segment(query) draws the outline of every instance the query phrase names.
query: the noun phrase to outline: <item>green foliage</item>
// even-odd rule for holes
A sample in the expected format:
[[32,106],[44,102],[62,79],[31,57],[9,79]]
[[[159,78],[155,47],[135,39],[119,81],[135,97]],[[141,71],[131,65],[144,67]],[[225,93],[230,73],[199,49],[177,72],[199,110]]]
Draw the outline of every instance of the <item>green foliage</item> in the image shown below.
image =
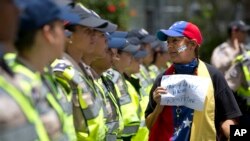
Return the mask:
[[211,55],[215,47],[222,43],[222,42],[226,39],[222,37],[224,36],[219,36],[213,35],[212,37],[205,41],[204,42],[201,47],[199,53],[199,55],[201,59],[202,60],[208,63],[210,63],[211,57]]
[[192,18],[191,16],[189,20],[197,24],[198,26],[201,30],[203,37],[203,42],[200,49],[199,54],[200,58],[204,61],[208,63],[210,63],[211,56],[213,51],[215,47],[222,43],[226,38],[226,33],[221,32],[218,25],[220,19],[218,18],[217,17],[218,13],[218,9],[216,3],[217,2],[211,1],[209,2],[211,3],[205,2],[201,0],[200,3],[200,8]]
[[128,11],[128,0],[78,0],[78,2],[82,3],[84,6],[95,11],[98,14],[104,19],[106,19],[118,25],[119,30],[124,30],[128,29],[128,24],[129,18]]

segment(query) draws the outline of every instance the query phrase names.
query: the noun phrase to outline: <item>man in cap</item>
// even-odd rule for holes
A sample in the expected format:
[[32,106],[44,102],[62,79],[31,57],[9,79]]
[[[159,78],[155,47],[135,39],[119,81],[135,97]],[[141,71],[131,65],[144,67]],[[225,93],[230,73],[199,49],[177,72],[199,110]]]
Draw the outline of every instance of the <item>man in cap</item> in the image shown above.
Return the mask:
[[[113,50],[117,51],[117,49],[121,49],[124,48],[129,45],[129,43],[125,38],[121,38],[113,37],[108,35],[107,39],[108,45],[108,55],[101,58],[101,57],[91,62],[90,66],[97,72],[95,73],[102,74],[102,71],[106,71],[108,69],[112,67],[112,62],[113,62],[112,58],[114,54],[112,51]],[[100,73],[99,71],[100,69]]]
[[33,102],[33,106],[37,108],[37,111],[40,115],[42,121],[47,132],[47,135],[50,140],[71,140],[70,135],[74,134],[73,119],[70,120],[71,124],[67,124],[69,119],[66,119],[66,112],[65,114],[62,107],[66,105],[61,105],[56,99],[58,95],[64,96],[50,89],[55,87],[53,83],[49,83],[45,81],[42,75],[44,72],[44,68],[57,58],[62,56],[64,48],[65,39],[64,32],[64,20],[68,20],[73,23],[79,19],[77,16],[67,13],[66,9],[63,9],[59,7],[53,2],[49,0],[45,0],[43,1],[33,1],[29,2],[23,10],[21,15],[19,29],[17,39],[15,43],[18,52],[17,57],[12,59],[7,57],[9,64],[14,72],[23,80],[20,86],[24,90],[31,92],[30,98]]
[[[16,90],[12,88],[12,91],[16,93],[12,96],[20,106],[24,113],[26,117],[29,124],[16,128],[18,130],[5,129],[9,136],[5,136],[3,133],[3,140],[16,140],[17,137],[20,140],[40,140],[59,139],[59,138],[68,140],[67,136],[64,137],[63,132],[59,126],[64,124],[62,120],[60,124],[59,117],[63,114],[62,112],[60,116],[56,114],[57,110],[53,107],[48,105],[52,103],[50,103],[45,99],[47,90],[41,88],[42,84],[40,76],[39,71],[42,72],[43,67],[53,61],[52,57],[57,58],[60,50],[56,51],[57,48],[60,48],[64,39],[63,30],[63,23],[62,18],[64,19],[65,14],[63,10],[58,7],[52,2],[47,0],[42,2],[36,1],[32,1],[25,4],[21,2],[20,3],[22,7],[21,12],[21,17],[17,41],[16,40],[17,46],[16,47],[18,51],[18,58],[19,59],[15,60],[15,54],[12,59],[5,56],[12,70],[16,73],[15,76],[21,79],[20,85],[15,86],[25,95],[19,95]],[[39,53],[48,55],[45,50],[49,51],[49,49],[45,47],[52,47],[54,55],[50,54],[51,55],[47,58],[44,56],[38,56],[40,61],[36,62],[37,58],[32,54]],[[41,15],[45,14],[48,18],[40,19]],[[53,128],[48,126],[52,123],[56,123]],[[21,60],[22,57],[23,64],[16,60]],[[45,9],[50,6],[49,10]],[[46,35],[42,34],[46,32]],[[14,83],[18,85],[18,82]],[[52,96],[51,99],[55,99]],[[53,103],[55,104],[60,105],[57,103]],[[43,61],[40,59],[43,58]],[[41,49],[43,48],[46,50]]]
[[[31,103],[29,98],[26,97],[26,95],[30,95],[32,93],[26,91],[22,91],[20,87],[21,80],[14,75],[13,71],[9,67],[4,59],[5,53],[9,51],[14,51],[14,42],[16,34],[18,27],[18,21],[20,12],[25,7],[23,7],[26,3],[22,0],[16,0],[10,1],[4,0],[0,0],[0,55],[0,91],[0,112],[1,110],[0,119],[0,129],[1,131],[0,136],[0,140],[10,141],[21,140],[19,141],[36,140],[41,140],[43,139],[48,141],[47,135],[39,117],[35,109]],[[34,118],[28,118],[30,114]],[[36,127],[41,127],[38,131]]]
[[[140,47],[140,51],[136,53],[135,53],[134,57],[139,59],[140,57],[139,66],[139,72],[133,74],[131,78],[127,77],[128,80],[139,80],[139,84],[137,83],[133,83],[133,81],[130,81],[133,86],[137,90],[137,94],[140,98],[139,103],[141,111],[145,111],[147,106],[149,93],[152,86],[153,81],[152,80],[149,76],[149,72],[146,66],[145,65],[149,66],[152,62],[153,58],[152,46],[151,45],[155,38],[154,36],[148,34],[148,32],[144,29],[135,29],[128,32],[127,37],[131,37],[135,38],[135,37],[139,39],[139,41],[133,41],[133,44],[139,45]],[[146,129],[145,125],[145,121],[144,114],[140,113],[140,116],[141,124],[136,134],[132,136],[131,140],[147,140],[148,133],[148,129]],[[127,72],[130,76],[131,74],[131,67],[133,66],[131,66],[127,68]],[[112,33],[117,35],[118,34],[122,35],[121,32],[119,33]],[[145,55],[141,56],[138,56],[140,53]],[[132,62],[134,63],[138,62],[138,59],[136,62]],[[137,67],[133,68],[136,69],[136,68]]]
[[140,49],[136,51],[133,53],[132,62],[131,60],[131,65],[125,69],[125,73],[130,76],[130,75],[134,74],[139,73],[139,68],[141,67],[139,67],[142,62],[142,59],[147,56],[147,51],[142,49]]
[[139,107],[140,111],[139,114],[141,123],[139,128],[136,134],[132,136],[131,141],[138,141],[136,140],[147,141],[148,139],[148,134],[149,132],[145,124],[145,117],[144,112],[147,106],[148,100],[148,94],[146,94],[144,89],[146,89],[143,85],[140,78],[139,78],[134,74],[138,74],[140,71],[140,65],[142,62],[143,58],[147,56],[147,51],[142,49],[141,49],[132,54],[134,55],[133,56],[130,66],[125,69],[124,78],[125,76],[126,81],[132,85],[136,91],[134,91],[134,94],[138,95],[139,99]]
[[[52,131],[50,126],[49,128],[47,122],[56,123],[57,114],[53,116],[48,116],[49,114],[45,117],[45,115],[42,119],[38,113],[39,111],[41,115],[41,105],[45,100],[43,95],[33,95],[38,93],[33,91],[31,84],[35,84],[33,80],[32,83],[27,83],[27,78],[20,77],[19,73],[13,70],[10,70],[3,59],[4,52],[1,53],[1,63],[4,63],[3,67],[8,73],[12,78],[6,76],[7,84],[1,77],[1,100],[3,100],[1,108],[1,124],[2,122],[1,129],[3,131],[0,136],[0,140],[11,141],[18,140],[22,141],[33,140],[39,140],[48,141],[53,138],[54,139],[60,138],[62,133],[60,129],[56,126],[57,129]],[[62,11],[54,5],[46,5],[48,2],[44,0],[42,5],[41,3],[35,6],[33,1],[7,1],[1,0],[0,3],[2,18],[0,19],[5,21],[3,23],[1,20],[0,32],[1,36],[3,35],[4,37],[0,37],[2,42],[7,45],[0,49],[6,50],[5,47],[11,47],[13,44],[16,36],[16,32],[18,20],[18,15],[21,11],[21,15],[25,14],[26,20],[29,20],[31,15],[26,15],[28,11],[34,14],[33,16],[38,15],[28,10],[32,7],[37,8],[42,8],[38,11],[45,13],[50,11],[43,12],[44,5],[51,6],[51,10],[55,10],[51,16],[50,14],[50,21],[46,21],[49,19],[42,19],[46,22],[42,23],[36,23],[29,24],[31,28],[40,24],[38,28],[42,28],[43,24],[48,24],[48,22],[58,21]],[[57,37],[62,42],[63,40],[58,37],[60,33],[60,27],[58,22],[55,26],[57,29],[57,35],[52,35]],[[47,105],[42,105],[46,107],[42,108],[53,113],[53,110]],[[39,103],[32,97],[34,96],[39,97]],[[5,76],[4,71],[1,71],[1,76]],[[20,29],[22,27],[23,17],[22,16],[21,25]],[[47,32],[53,30],[47,28]],[[6,108],[11,108],[7,111]],[[37,30],[35,28],[31,30]],[[17,74],[15,74],[11,71],[13,71]],[[19,6],[18,8],[15,6]],[[26,85],[26,87],[22,86]],[[4,93],[8,93],[5,95]]]
[[105,72],[106,71],[111,68],[113,64],[112,61],[115,54],[113,53],[119,49],[123,48],[128,45],[128,41],[124,38],[117,38],[110,36],[108,36],[108,52],[109,54],[102,58],[97,59],[92,62],[90,66],[94,69],[92,71],[94,75],[97,88],[99,88],[102,92],[105,98],[106,115],[106,124],[108,128],[107,134],[106,136],[106,140],[111,141],[117,141],[117,140],[122,132],[124,127],[121,111],[119,107],[119,96],[114,86],[114,84]]
[[[150,74],[148,68],[150,64],[151,64],[153,60],[153,56],[152,43],[156,40],[155,36],[149,34],[145,29],[141,28],[142,29],[134,29],[128,32],[128,36],[132,36],[136,37],[140,39],[140,42],[141,48],[146,50],[147,51],[147,55],[143,58],[143,62],[140,65],[140,72],[135,75],[139,78],[140,78],[141,83],[143,86],[145,91],[146,86],[147,88],[151,87],[153,83],[153,81],[150,76],[149,78]],[[149,91],[145,92],[148,93],[149,93]]]
[[246,43],[246,39],[248,34],[249,29],[250,31],[250,26],[245,24],[245,22],[238,20],[239,21],[234,21],[229,24],[227,29],[229,38],[224,42],[215,48],[212,54],[211,59],[211,64],[215,66],[218,69],[224,74],[230,67],[235,58],[240,54],[242,54],[245,49],[245,48],[244,44]]
[[100,92],[96,87],[94,83],[90,67],[89,66],[92,61],[100,57],[106,56],[107,54],[106,36],[105,32],[113,32],[117,27],[116,25],[106,20],[102,19],[93,11],[88,9],[79,3],[74,3],[76,4],[72,4],[71,12],[80,16],[80,21],[73,23],[68,22],[66,28],[72,33],[68,39],[68,41],[63,58],[56,60],[52,65],[54,71],[58,79],[60,79],[62,84],[65,83],[69,86],[72,92],[73,96],[73,110],[74,122],[77,134],[78,140],[95,140],[100,141],[105,140],[106,132],[104,112],[105,109],[102,96]]
[[250,99],[249,95],[250,91],[250,78],[249,80],[250,69],[249,71],[250,66],[249,61],[250,63],[250,56],[249,58],[250,53],[249,51],[241,55],[238,55],[232,65],[225,74],[225,78],[229,86],[233,91],[235,95],[235,97],[243,115],[239,118],[239,124],[245,126],[250,126],[250,112],[249,108],[250,104]]
[[[132,72],[135,72],[137,68],[136,64],[139,63],[140,67],[142,64],[143,58],[147,56],[148,54],[148,52],[146,50],[142,49],[141,45],[142,41],[138,38],[144,39],[143,36],[147,36],[147,32],[143,30],[142,32],[138,32],[141,30],[136,30],[132,32],[134,33],[118,31],[111,33],[112,36],[121,37],[126,37],[132,45],[133,44],[139,46],[139,50],[135,50],[137,51],[133,53],[132,64],[134,66],[129,66],[124,70],[126,71],[124,77],[125,77],[128,84],[131,88],[130,89],[131,92],[129,93],[132,95],[138,95],[140,98],[139,105],[140,110],[144,111],[146,107],[145,103],[147,103],[148,97],[147,90],[151,90],[148,88],[150,87],[147,82],[142,75],[138,72],[132,75],[132,78],[131,76]],[[139,115],[142,125],[139,129],[136,134],[132,134],[132,135],[127,137],[126,140],[147,140],[147,130],[148,129],[144,130],[145,128],[144,124],[145,122],[144,118],[140,117],[142,116],[141,112]],[[139,37],[136,36],[138,33]]]
[[[210,65],[205,63],[198,58],[198,51],[202,42],[202,36],[198,27],[192,23],[184,21],[177,21],[169,29],[161,29],[157,34],[158,39],[168,42],[168,52],[173,63],[168,69],[157,77],[150,93],[150,97],[147,109],[145,112],[147,126],[150,130],[149,141],[178,140],[188,141],[213,140],[226,140],[229,138],[230,126],[236,124],[236,120],[241,114],[238,106],[232,92],[229,88],[223,76],[220,72]],[[189,98],[192,98],[203,95],[204,99],[200,101],[201,106],[198,106],[198,101],[194,101],[194,106],[189,105]],[[195,91],[198,89],[205,86],[206,86],[206,91]],[[197,88],[197,89],[190,88],[191,85]],[[184,91],[175,92],[176,89]],[[181,101],[180,97],[184,97]],[[202,85],[199,84],[203,81]]]
[[[91,11],[91,14],[96,18],[100,20],[104,20],[99,23],[95,20],[89,19],[90,24],[88,24],[93,26],[92,31],[92,35],[89,48],[83,51],[83,55],[79,64],[79,67],[80,65],[82,71],[86,77],[86,81],[91,84],[92,89],[95,90],[95,95],[99,95],[102,101],[102,107],[105,113],[104,115],[104,119],[105,123],[108,128],[105,134],[105,140],[108,141],[115,141],[117,137],[118,130],[115,131],[114,123],[118,126],[118,123],[111,120],[110,117],[107,116],[107,112],[105,111],[110,111],[110,107],[107,107],[106,104],[112,104],[113,108],[115,108],[114,101],[106,101],[107,99],[105,96],[105,90],[102,83],[98,83],[93,74],[93,70],[90,66],[92,62],[105,58],[110,55],[110,51],[108,49],[108,32],[112,32],[116,30],[117,27],[118,26],[108,21],[101,19],[98,14],[97,14],[93,11]],[[119,112],[116,111],[117,117],[120,117],[119,116]],[[112,98],[110,94],[108,98]],[[103,24],[104,21],[107,25]],[[99,24],[100,25],[95,25],[95,24]],[[111,112],[115,112],[114,110]],[[115,120],[120,119],[118,118]]]
[[147,52],[148,55],[144,58],[146,60],[147,64],[148,62],[151,63],[153,58],[151,49],[151,43],[152,43],[156,40],[155,36],[149,34],[145,29],[141,28],[142,29],[134,29],[127,32],[120,31],[116,31],[110,34],[115,37],[124,37],[126,38],[135,37],[139,39],[139,42],[138,43],[142,45],[142,48],[145,48]]
[[145,29],[141,28],[142,29],[135,29],[128,32],[128,36],[134,36],[140,39],[141,43],[143,47],[141,47],[146,49],[144,50],[146,50],[148,54],[143,60],[143,64],[147,66],[152,62],[153,58],[152,46],[150,45],[156,40],[155,36],[149,34]]
[[139,41],[139,39],[135,37],[133,38],[127,38],[129,45],[128,43],[125,47],[119,48],[116,50],[111,50],[114,54],[113,61],[113,67],[105,72],[105,74],[113,83],[117,93],[119,101],[118,100],[121,111],[124,124],[124,128],[122,132],[118,135],[121,140],[127,141],[131,140],[131,137],[136,134],[140,124],[140,116],[137,111],[139,110],[139,98],[137,93],[133,86],[127,81],[125,79],[123,73],[124,73],[126,68],[130,66],[132,57],[133,57],[133,53],[140,49],[140,47],[141,46],[132,44],[131,42]]
[[[244,115],[240,117],[240,125],[249,126],[250,124],[250,109],[249,111],[250,101],[249,97],[250,89],[250,69],[249,71],[250,65],[250,52],[248,51],[240,44],[241,53],[235,57],[232,61],[231,66],[225,73],[225,77],[227,82],[229,86],[235,93],[234,93],[239,106],[243,114]],[[242,21],[238,21],[235,28],[238,27],[243,32],[239,37],[239,41],[246,38],[247,34],[247,33],[250,29],[250,26],[244,24]]]

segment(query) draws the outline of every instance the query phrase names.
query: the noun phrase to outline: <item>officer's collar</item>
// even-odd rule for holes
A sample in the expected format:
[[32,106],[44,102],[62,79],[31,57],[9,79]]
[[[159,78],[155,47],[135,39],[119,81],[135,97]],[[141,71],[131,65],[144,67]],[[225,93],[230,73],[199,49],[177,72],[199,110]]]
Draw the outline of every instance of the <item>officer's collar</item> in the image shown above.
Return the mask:
[[25,66],[30,70],[33,72],[37,73],[41,73],[36,69],[25,59],[19,56],[17,56],[16,61],[17,62]]

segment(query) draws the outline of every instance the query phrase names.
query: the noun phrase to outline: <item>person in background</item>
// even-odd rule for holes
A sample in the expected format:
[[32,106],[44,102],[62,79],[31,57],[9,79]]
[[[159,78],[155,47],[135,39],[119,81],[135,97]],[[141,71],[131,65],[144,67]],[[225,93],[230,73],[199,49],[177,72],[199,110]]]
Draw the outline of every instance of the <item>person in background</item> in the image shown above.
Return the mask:
[[236,57],[237,56],[243,53],[243,50],[245,50],[244,44],[246,43],[247,33],[250,29],[250,26],[248,25],[244,22],[240,20],[236,20],[238,21],[234,21],[229,24],[227,29],[228,33],[228,37],[227,41],[224,42],[215,48],[212,54],[211,59],[211,64],[225,75],[225,72],[229,69]]
[[233,63],[233,64],[225,74],[225,78],[230,88],[232,89],[234,93],[239,106],[243,114],[240,118],[239,123],[240,125],[249,126],[250,126],[250,112],[249,108],[250,104],[250,76],[250,69],[249,71],[250,65],[250,51],[247,51],[240,55],[238,55]]
[[[150,131],[149,141],[178,140],[186,141],[217,140],[226,140],[229,138],[230,130],[230,125],[237,124],[237,118],[241,116],[241,112],[234,97],[223,76],[220,72],[210,65],[205,63],[199,59],[198,51],[202,43],[202,36],[200,30],[195,24],[185,21],[177,21],[172,26],[167,29],[161,29],[157,34],[158,39],[162,41],[167,41],[168,45],[168,52],[173,63],[168,69],[157,77],[153,86],[150,92],[150,98],[145,114],[146,120],[146,124]],[[171,84],[171,86],[161,86],[162,78],[166,78],[163,80],[168,80],[170,76],[177,77],[182,74],[185,74],[179,81],[185,78],[185,75],[191,75],[199,76],[194,78],[198,79],[199,77],[207,78],[207,86],[208,88],[206,93],[204,93],[205,98],[202,102],[203,107],[199,109],[197,106],[191,107],[185,103],[178,103],[178,101],[171,104],[161,105],[161,101],[164,96],[166,99],[174,99],[178,100],[178,97],[172,96],[171,91],[175,84]],[[195,97],[195,94],[189,94],[184,91],[183,93],[188,95],[188,97]],[[169,81],[166,85],[170,83]],[[196,94],[202,93],[200,92]]]

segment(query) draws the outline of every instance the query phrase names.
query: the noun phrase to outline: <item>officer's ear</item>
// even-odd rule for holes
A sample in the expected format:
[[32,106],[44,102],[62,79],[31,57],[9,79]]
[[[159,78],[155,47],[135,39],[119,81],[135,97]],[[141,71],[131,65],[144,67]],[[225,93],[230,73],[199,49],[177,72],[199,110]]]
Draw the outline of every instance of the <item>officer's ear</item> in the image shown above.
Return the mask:
[[120,61],[121,55],[122,54],[118,53],[114,55],[113,54],[113,59],[119,61]]
[[49,25],[44,25],[41,30],[40,30],[44,37],[49,43],[53,43],[55,41],[54,34],[52,32],[53,29],[51,28],[54,28]]
[[112,55],[112,59],[117,60],[117,61],[120,60],[120,56],[118,54],[117,49],[112,48],[111,50],[110,50]]

